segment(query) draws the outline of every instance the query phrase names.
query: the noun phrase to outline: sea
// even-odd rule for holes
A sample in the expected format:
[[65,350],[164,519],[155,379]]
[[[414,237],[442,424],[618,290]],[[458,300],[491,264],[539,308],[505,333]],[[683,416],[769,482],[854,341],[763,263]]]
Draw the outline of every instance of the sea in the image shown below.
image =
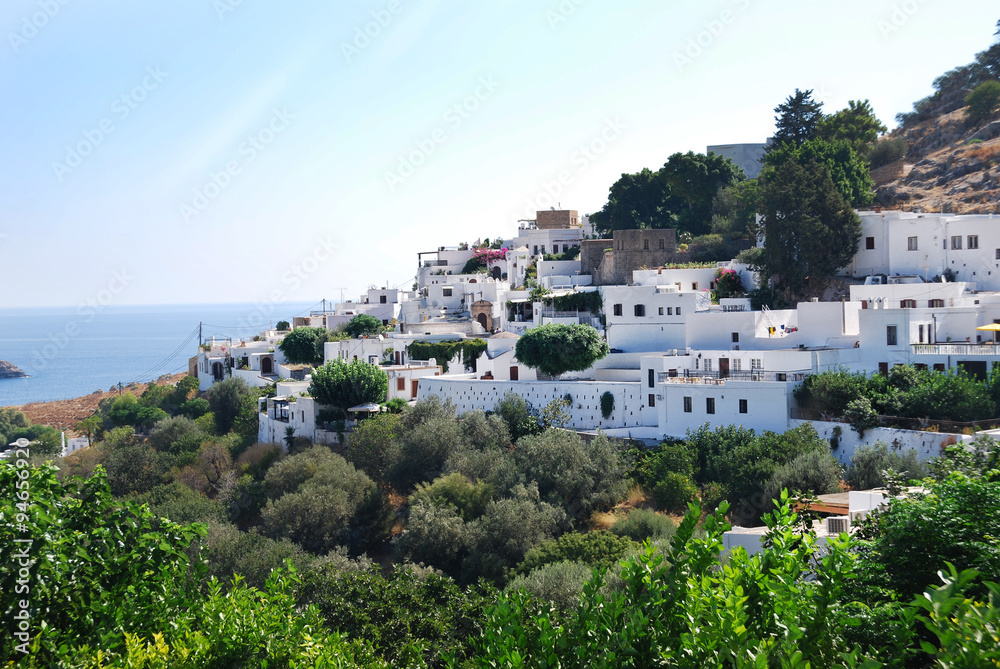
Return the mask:
[[167,305],[124,305],[59,307],[0,308],[0,359],[10,362],[28,374],[27,378],[0,379],[0,407],[74,398],[122,384],[150,381],[163,375],[187,371],[189,358],[197,354],[200,330],[202,339],[248,339],[279,321],[306,314],[319,305],[303,302],[283,302],[279,304],[250,303]]

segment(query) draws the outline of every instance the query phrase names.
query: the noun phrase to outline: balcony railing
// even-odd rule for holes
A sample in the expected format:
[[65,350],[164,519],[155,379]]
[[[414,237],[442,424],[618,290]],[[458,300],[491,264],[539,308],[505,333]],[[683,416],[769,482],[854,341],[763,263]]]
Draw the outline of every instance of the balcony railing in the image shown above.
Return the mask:
[[1000,347],[992,343],[941,343],[937,344],[912,344],[913,348],[913,353],[917,355],[967,355],[996,356],[1000,355]]
[[806,371],[772,371],[758,370],[720,371],[678,370],[676,376],[669,372],[660,372],[658,376],[660,382],[699,384],[708,385],[718,385],[730,380],[735,381],[751,381],[782,382],[803,381]]

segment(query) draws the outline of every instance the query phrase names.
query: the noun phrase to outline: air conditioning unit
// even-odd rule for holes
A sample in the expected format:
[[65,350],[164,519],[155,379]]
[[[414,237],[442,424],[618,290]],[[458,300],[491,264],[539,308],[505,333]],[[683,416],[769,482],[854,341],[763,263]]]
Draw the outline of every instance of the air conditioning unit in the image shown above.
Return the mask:
[[731,350],[738,351],[740,350],[740,345],[738,344],[734,344]]
[[865,518],[868,514],[869,510],[865,509],[863,510],[858,510],[849,512],[849,517],[852,525],[861,520]]
[[662,394],[656,394],[655,396],[657,400],[661,401],[664,399],[664,395]]
[[827,533],[833,535],[837,535],[848,532],[850,528],[850,516],[834,516],[826,518],[826,525]]

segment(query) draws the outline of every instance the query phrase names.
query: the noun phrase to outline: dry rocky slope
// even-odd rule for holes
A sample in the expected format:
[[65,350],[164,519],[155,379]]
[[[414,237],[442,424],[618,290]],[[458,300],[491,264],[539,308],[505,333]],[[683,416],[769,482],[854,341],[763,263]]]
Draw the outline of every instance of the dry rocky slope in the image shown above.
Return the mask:
[[884,207],[931,213],[979,214],[1000,213],[1000,120],[974,126],[967,121],[965,108],[961,108],[918,122],[908,129],[894,131],[891,135],[905,137],[908,147],[906,157],[901,161],[872,172],[878,184],[876,203]]

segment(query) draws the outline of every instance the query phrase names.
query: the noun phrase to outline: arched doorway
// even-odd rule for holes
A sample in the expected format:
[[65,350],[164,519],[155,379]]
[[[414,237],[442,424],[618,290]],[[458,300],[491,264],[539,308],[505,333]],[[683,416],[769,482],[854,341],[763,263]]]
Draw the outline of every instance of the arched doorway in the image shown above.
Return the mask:
[[261,366],[261,374],[273,374],[273,363],[271,357],[262,357],[260,362]]
[[501,269],[498,265],[493,267],[491,271],[491,275],[493,279],[499,281],[502,275]]
[[488,325],[488,321],[486,313],[480,313],[477,318],[478,321],[484,330],[489,330]]
[[213,377],[215,381],[220,381],[224,379],[224,368],[221,362],[214,362],[212,365],[212,369]]

